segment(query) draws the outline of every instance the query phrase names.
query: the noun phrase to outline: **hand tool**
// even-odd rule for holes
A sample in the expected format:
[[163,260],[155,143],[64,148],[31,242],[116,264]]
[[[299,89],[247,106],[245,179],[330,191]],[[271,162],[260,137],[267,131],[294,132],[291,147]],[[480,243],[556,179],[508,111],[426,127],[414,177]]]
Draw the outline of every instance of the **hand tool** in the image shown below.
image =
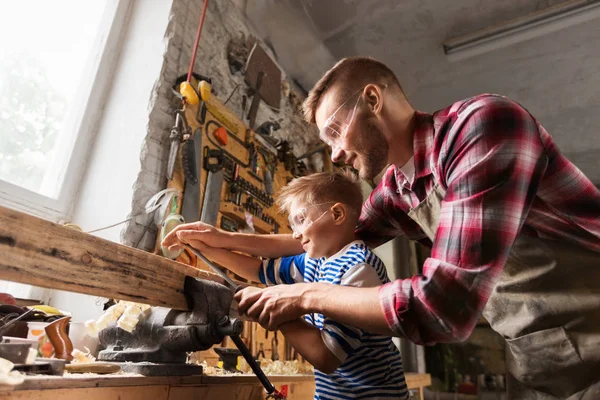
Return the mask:
[[200,189],[201,183],[200,181],[201,171],[203,164],[202,129],[198,128],[194,133],[193,137],[185,141],[182,146],[182,161],[185,178],[185,187],[182,202],[182,208],[181,213],[186,223],[195,222],[199,220],[200,216]]
[[237,349],[228,348],[224,347],[216,347],[212,349],[219,355],[219,361],[223,362],[221,368],[227,371],[240,372],[237,368],[238,358],[242,353]]
[[238,223],[231,219],[223,215],[222,214],[220,227],[224,230],[230,232],[237,232],[238,230]]
[[263,71],[259,72],[257,77],[256,82],[253,93],[253,97],[248,114],[248,121],[249,121],[248,125],[250,129],[253,129],[255,124],[259,106],[261,98],[260,95],[260,91],[262,84],[262,82],[266,74]]
[[[285,398],[272,384],[266,376],[252,355],[247,347],[239,336],[241,328],[238,333],[229,335],[232,340],[267,392],[272,398],[279,399],[283,399]],[[207,264],[210,268],[227,282],[235,294],[242,287],[236,283],[223,271],[197,250],[186,244],[187,248],[200,259]]]
[[264,358],[266,358],[264,350],[264,343],[261,342],[259,346],[259,350],[254,358],[258,360],[260,357],[261,355]]
[[214,226],[216,225],[221,198],[221,194],[224,177],[223,164],[223,155],[222,151],[209,149],[208,147],[205,147],[204,152],[204,166],[208,173],[207,183],[204,195],[204,199],[200,221]]
[[229,286],[233,289],[234,293],[242,288],[236,283],[223,271],[199,251],[191,246],[187,244],[185,246],[195,255],[206,264],[217,274],[229,284]]
[[247,103],[247,97],[246,95],[242,95],[241,108],[241,120],[243,121],[245,114],[246,107]]
[[167,166],[167,178],[172,181],[180,144],[183,139],[185,135],[189,134],[189,128],[186,122],[184,112],[183,110],[177,110],[175,113],[175,122],[169,136],[170,144],[169,154]]
[[264,373],[257,362],[252,356],[250,352],[239,336],[231,336],[232,340],[240,352],[267,392],[270,398],[279,399],[285,399],[285,395],[276,389]]
[[279,360],[278,345],[278,333],[276,330],[274,333],[274,336],[271,343],[272,347],[272,359],[273,361],[277,361]]
[[[254,152],[254,148],[243,141],[236,135],[231,132],[223,126],[214,120],[209,120],[206,124],[206,130],[208,139],[210,143],[221,150],[225,154],[243,167],[248,168],[251,164]],[[220,136],[224,133],[229,137],[249,152],[248,158],[248,162],[244,162],[236,157],[235,155],[228,151],[225,146],[221,142],[213,140],[213,135],[214,137],[217,131],[221,131]]]
[[22,319],[30,314],[34,311],[33,309],[29,309],[29,310],[7,322],[2,326],[0,328],[0,342],[2,342],[2,334],[7,331],[9,327],[18,321]]

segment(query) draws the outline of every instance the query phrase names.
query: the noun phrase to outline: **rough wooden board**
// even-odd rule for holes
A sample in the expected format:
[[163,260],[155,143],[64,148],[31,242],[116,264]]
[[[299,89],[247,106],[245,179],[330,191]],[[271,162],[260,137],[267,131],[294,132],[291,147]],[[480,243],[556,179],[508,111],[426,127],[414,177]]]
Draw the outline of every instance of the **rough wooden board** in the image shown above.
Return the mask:
[[230,385],[226,386],[211,386],[189,387],[171,387],[169,390],[168,400],[192,400],[227,399],[260,400],[264,399],[262,387],[251,385]]
[[[41,375],[27,376],[24,383],[13,388],[17,391],[22,390],[41,390],[75,388],[100,387],[118,387],[127,386],[160,385],[178,386],[187,385],[221,385],[244,384],[260,384],[255,375],[233,376],[209,376],[205,375],[187,376],[155,376],[147,377],[135,374],[121,374],[109,375],[87,374],[84,375],[72,374],[65,376],[45,376]],[[268,376],[273,383],[309,382],[315,381],[313,375],[299,375],[295,376],[283,375]]]
[[153,376],[147,377],[135,374],[119,374],[109,375],[87,374],[83,375],[75,374],[70,374],[63,376],[47,376],[41,375],[27,376],[24,383],[15,387],[15,390],[40,390],[97,387],[114,387],[152,385],[175,385],[202,384],[202,375],[177,377],[178,376]]
[[[255,383],[260,384],[257,377],[254,375],[240,375],[218,376],[219,375],[212,376],[204,375],[202,378],[202,384],[217,385],[246,384],[251,384]],[[273,384],[277,384],[295,382],[314,382],[314,375],[269,375],[268,378]]]
[[430,374],[409,373],[405,373],[405,376],[408,389],[415,389],[431,385],[431,378]]
[[310,400],[314,398],[315,390],[315,384],[314,380],[307,382],[293,382],[288,385],[288,393],[287,400]]
[[64,290],[110,298],[135,301],[152,305],[184,310],[188,308],[183,291],[185,277],[188,276],[222,282],[221,278],[214,274],[160,257],[147,252],[125,246],[7,208],[0,207],[0,278],[6,280],[55,289]]

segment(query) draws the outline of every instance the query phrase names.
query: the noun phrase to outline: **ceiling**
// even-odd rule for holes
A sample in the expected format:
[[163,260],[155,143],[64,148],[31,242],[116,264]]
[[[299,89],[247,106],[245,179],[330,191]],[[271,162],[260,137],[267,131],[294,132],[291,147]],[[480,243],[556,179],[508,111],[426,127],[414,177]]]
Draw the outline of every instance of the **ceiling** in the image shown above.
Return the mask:
[[258,2],[239,0],[241,6],[260,34],[272,47],[285,71],[307,90],[337,60],[346,56],[367,55],[383,61],[396,72],[412,104],[419,109],[430,112],[444,107],[456,100],[484,92],[499,93],[520,102],[546,127],[560,147],[596,184],[600,184],[600,51],[600,31],[597,20],[571,27],[531,40],[458,62],[451,63],[443,52],[442,42],[449,38],[473,32],[560,3],[560,0],[509,0],[505,1],[483,0],[461,0],[452,2],[441,0],[265,0]]

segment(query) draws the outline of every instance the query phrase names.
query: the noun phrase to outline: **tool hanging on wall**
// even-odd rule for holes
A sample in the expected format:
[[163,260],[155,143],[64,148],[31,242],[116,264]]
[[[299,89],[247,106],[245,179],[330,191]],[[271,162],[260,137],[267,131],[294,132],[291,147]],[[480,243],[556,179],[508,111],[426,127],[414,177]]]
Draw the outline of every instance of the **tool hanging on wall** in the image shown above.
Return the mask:
[[185,135],[189,134],[189,128],[187,124],[183,110],[177,110],[175,113],[175,122],[169,136],[170,144],[169,155],[167,165],[167,179],[172,180],[175,168],[178,153],[180,145]]
[[196,129],[193,136],[182,144],[182,163],[185,179],[185,186],[181,213],[186,223],[195,222],[199,220],[200,216],[200,190],[201,184],[200,179],[203,162],[202,129]]
[[[254,156],[254,144],[249,144],[243,141],[236,135],[231,132],[225,127],[214,120],[208,120],[205,127],[207,133],[207,137],[210,143],[216,147],[221,149],[225,154],[236,162],[242,167],[247,168],[251,166],[251,163]],[[239,146],[245,149],[248,153],[248,161],[245,162],[236,157],[232,152],[227,151],[226,145],[229,143],[229,137]],[[217,141],[216,142],[213,138],[214,136]],[[218,135],[221,139],[217,138]],[[227,142],[224,144],[221,142]]]
[[208,176],[204,195],[204,199],[200,221],[216,227],[224,177],[223,164],[223,152],[220,150],[214,150],[207,147],[204,148],[204,167],[208,172]]
[[279,356],[278,348],[279,342],[278,337],[278,333],[276,330],[274,333],[274,336],[272,340],[272,360],[274,361],[278,361],[280,357]]
[[255,124],[259,106],[261,98],[260,95],[260,88],[261,90],[263,80],[266,75],[263,71],[259,71],[256,81],[254,85],[253,96],[252,100],[248,114],[248,119],[249,123],[248,124],[250,129],[254,129]]

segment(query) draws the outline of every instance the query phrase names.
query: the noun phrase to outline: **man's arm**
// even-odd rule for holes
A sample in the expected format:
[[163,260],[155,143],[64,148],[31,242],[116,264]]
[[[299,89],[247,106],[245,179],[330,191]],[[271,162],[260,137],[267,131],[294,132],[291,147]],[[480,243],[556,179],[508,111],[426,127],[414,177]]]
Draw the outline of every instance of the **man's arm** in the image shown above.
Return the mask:
[[442,177],[447,186],[431,256],[425,261],[424,274],[407,279],[400,279],[377,288],[322,287],[318,284],[293,285],[287,293],[272,292],[272,287],[259,292],[240,291],[236,296],[241,311],[271,328],[305,313],[318,312],[338,321],[354,325],[372,332],[406,337],[415,343],[426,344],[464,340],[470,335],[504,266],[513,243],[523,224],[542,178],[548,162],[539,134],[536,121],[522,108],[510,101],[498,98],[479,105],[462,124],[462,129],[450,138]]
[[388,212],[386,205],[387,193],[391,191],[396,192],[397,186],[394,169],[392,166],[386,172],[378,186],[372,191],[367,200],[363,204],[360,216],[355,231],[356,236],[362,240],[371,248],[375,248],[393,239],[398,236],[404,235],[413,240],[417,240],[426,245],[431,246],[430,241],[415,222],[406,214],[400,213],[395,209],[393,214]]
[[512,246],[524,223],[547,166],[548,159],[538,131],[537,123],[525,109],[505,98],[486,96],[473,101],[456,115],[456,128],[449,131],[440,146],[445,150],[439,161],[439,179],[446,192],[442,203],[431,255],[424,263],[423,274],[384,285],[379,292],[382,307],[388,323],[397,334],[403,333],[411,340],[419,344],[462,341],[469,337],[504,267]]
[[163,239],[162,245],[172,250],[178,249],[183,247],[183,243],[187,243],[196,248],[200,248],[203,244],[215,248],[223,248],[246,253],[261,257],[274,258],[302,253],[303,251],[300,241],[293,239],[292,235],[285,234],[269,235],[237,233],[227,232],[201,222],[195,222],[178,226]]
[[320,371],[326,374],[333,373],[339,366],[341,362],[329,349],[325,344],[322,337],[321,331],[317,328],[300,319],[296,319],[280,326],[280,330],[290,344],[312,365]]
[[387,322],[380,304],[378,292],[380,287],[360,288],[319,283],[299,283],[292,285],[283,285],[270,287],[263,289],[250,287],[240,291],[235,296],[241,314],[246,314],[252,319],[257,321],[266,329],[275,330],[286,322],[297,319],[306,314],[313,313],[319,313],[336,322],[357,327],[369,332],[390,336],[394,334]]

